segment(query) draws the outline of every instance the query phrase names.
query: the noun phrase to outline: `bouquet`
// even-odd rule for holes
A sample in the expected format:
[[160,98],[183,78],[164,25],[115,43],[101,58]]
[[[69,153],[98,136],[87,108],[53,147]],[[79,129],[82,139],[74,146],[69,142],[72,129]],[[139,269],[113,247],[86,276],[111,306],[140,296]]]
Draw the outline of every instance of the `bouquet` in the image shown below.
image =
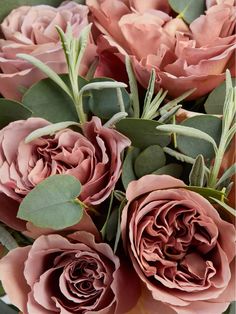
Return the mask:
[[89,0],[85,1],[33,0],[0,0],[0,15],[0,141],[0,271],[1,289],[0,312],[4,314],[96,314],[211,314],[234,313],[236,300],[235,281],[236,232],[235,223],[235,176],[236,90],[235,86],[236,4],[234,0]]

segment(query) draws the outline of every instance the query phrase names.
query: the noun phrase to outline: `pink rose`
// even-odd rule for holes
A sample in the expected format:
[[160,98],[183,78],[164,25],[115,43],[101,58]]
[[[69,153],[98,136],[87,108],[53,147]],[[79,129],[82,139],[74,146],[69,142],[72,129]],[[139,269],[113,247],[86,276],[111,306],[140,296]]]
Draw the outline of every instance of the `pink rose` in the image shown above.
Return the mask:
[[67,129],[62,130],[51,136],[50,135],[39,138],[27,144],[23,140],[35,129],[49,125],[49,122],[40,118],[32,118],[11,123],[0,131],[0,220],[13,227],[22,230],[25,226],[16,217],[19,205],[24,196],[32,190],[36,185],[49,176],[57,174],[67,174],[72,175],[79,179],[82,185],[82,191],[79,197],[81,201],[88,205],[97,205],[104,201],[110,194],[119,178],[121,171],[121,154],[126,147],[130,145],[130,140],[113,129],[103,127],[99,118],[95,117],[90,121],[84,124],[82,128],[83,134]]
[[[12,11],[4,20],[1,25],[1,29],[4,37],[0,41],[0,92],[4,97],[19,100],[21,99],[22,95],[19,88],[28,88],[34,83],[45,77],[43,73],[26,61],[15,57],[19,53],[27,53],[39,59],[49,66],[57,73],[67,73],[67,68],[64,55],[55,26],[58,25],[65,31],[69,22],[71,24],[74,36],[78,37],[81,31],[88,23],[88,10],[87,6],[82,5],[72,2],[64,2],[57,8],[45,5],[31,6],[22,6]],[[95,56],[95,46],[91,43],[87,48],[86,52],[81,65],[80,72],[81,75],[86,74],[89,66]]]
[[130,182],[126,194],[128,202],[123,212],[121,225],[123,241],[137,273],[157,302],[156,312],[158,313],[158,302],[163,302],[179,314],[194,314],[198,313],[211,314],[221,314],[235,298],[234,282],[235,278],[235,251],[236,231],[233,225],[221,219],[214,207],[204,198],[197,193],[187,190],[183,182],[167,175],[147,175],[136,181]]
[[213,6],[188,26],[179,18],[173,18],[165,12],[156,9],[153,1],[151,10],[150,2],[146,10],[135,11],[127,1],[109,0],[86,0],[92,13],[93,21],[102,34],[97,40],[100,62],[98,69],[98,75],[106,75],[108,68],[104,62],[107,51],[111,51],[108,47],[113,47],[113,53],[124,62],[124,57],[127,53],[132,61],[137,80],[146,88],[149,80],[152,67],[156,70],[156,91],[161,87],[169,91],[170,96],[176,97],[194,87],[198,88],[188,99],[195,99],[207,94],[222,82],[225,77],[225,69],[230,68],[234,76],[236,37],[234,31],[236,16],[236,7],[229,0]]
[[137,300],[139,289],[138,283],[136,278],[131,271],[127,269],[127,265],[121,262],[117,256],[116,257],[108,244],[95,242],[93,235],[86,232],[78,232],[69,235],[67,239],[59,235],[54,235],[42,236],[35,241],[32,246],[18,248],[12,251],[0,261],[0,277],[5,290],[13,304],[17,306],[24,314],[51,314],[55,313],[68,314],[78,313],[85,314],[121,314],[126,312],[134,305]]

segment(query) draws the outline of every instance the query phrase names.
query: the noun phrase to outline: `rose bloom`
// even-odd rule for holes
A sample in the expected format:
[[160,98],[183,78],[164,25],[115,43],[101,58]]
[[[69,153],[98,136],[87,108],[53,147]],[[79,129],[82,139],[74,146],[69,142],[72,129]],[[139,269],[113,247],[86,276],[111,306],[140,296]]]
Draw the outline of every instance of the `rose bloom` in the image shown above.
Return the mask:
[[166,306],[167,310],[160,313],[194,314],[198,313],[221,314],[235,298],[235,262],[234,264],[236,233],[234,225],[222,220],[213,206],[202,196],[185,188],[185,183],[168,175],[147,175],[136,181],[131,182],[127,189],[126,195],[128,202],[123,211],[121,225],[123,242],[127,250],[135,270],[156,301],[156,314],[160,306]]
[[121,314],[126,312],[134,305],[137,300],[139,289],[138,282],[132,271],[128,270],[127,265],[121,262],[107,243],[96,243],[92,234],[85,232],[76,232],[65,238],[59,235],[49,235],[40,237],[30,246],[18,248],[12,251],[0,261],[0,278],[5,290],[13,304],[17,306],[24,314],[51,314],[56,313],[71,314],[75,313],[86,314]]
[[[114,58],[114,62],[124,62],[124,56],[128,54],[130,56],[137,79],[143,87],[147,88],[152,67],[156,72],[156,91],[161,87],[169,91],[169,96],[176,97],[193,88],[198,88],[188,99],[196,99],[208,93],[221,83],[225,77],[225,69],[230,68],[234,76],[236,38],[235,32],[236,10],[233,0],[219,1],[208,8],[205,14],[196,19],[188,26],[182,19],[171,17],[167,6],[164,11],[162,6],[157,6],[158,1],[142,1],[142,6],[134,5],[132,1],[116,0],[86,0],[92,13],[92,17],[96,26],[103,35],[98,37],[97,42],[100,59],[97,75],[112,76],[110,60]],[[138,0],[133,2],[137,4]]]
[[18,208],[24,196],[28,194],[36,185],[49,176],[57,174],[66,174],[75,176],[82,183],[82,191],[79,197],[86,205],[91,206],[97,205],[104,201],[110,194],[114,187],[121,173],[121,154],[126,147],[130,145],[130,140],[115,130],[109,128],[103,127],[99,118],[93,117],[91,121],[87,122],[82,126],[83,134],[67,129],[61,130],[52,135],[45,136],[32,141],[26,144],[24,140],[32,131],[50,124],[48,121],[40,118],[30,118],[27,120],[20,120],[11,123],[0,131],[0,220],[17,230],[25,230],[25,224],[22,220],[16,219]]
[[[6,98],[20,100],[22,96],[20,89],[28,88],[34,83],[45,77],[43,73],[26,61],[16,57],[17,54],[24,53],[31,55],[42,61],[57,73],[67,73],[67,67],[63,50],[55,26],[59,26],[66,32],[68,23],[72,26],[73,35],[78,38],[81,31],[88,23],[88,10],[87,6],[82,5],[72,2],[64,2],[57,8],[46,5],[30,6],[23,6],[14,10],[5,18],[0,27],[4,38],[0,39],[0,93]],[[80,74],[83,75],[87,73],[89,67],[95,56],[95,45],[91,43],[88,46],[80,68]]]

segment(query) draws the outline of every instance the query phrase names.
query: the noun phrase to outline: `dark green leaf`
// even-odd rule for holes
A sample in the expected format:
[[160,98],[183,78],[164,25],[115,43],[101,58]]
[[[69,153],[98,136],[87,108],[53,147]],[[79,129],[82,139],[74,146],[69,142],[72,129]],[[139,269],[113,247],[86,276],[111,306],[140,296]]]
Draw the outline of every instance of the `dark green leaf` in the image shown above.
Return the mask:
[[187,186],[184,188],[195,192],[201,195],[205,198],[212,202],[212,198],[214,198],[218,200],[220,200],[224,197],[224,193],[221,191],[216,190],[211,188],[201,187],[191,186]]
[[[20,6],[27,5],[35,5],[44,4],[57,7],[58,6],[60,5],[62,1],[60,0],[6,0],[8,1],[4,1],[4,6],[2,3],[0,6],[0,21],[2,21],[4,17],[5,17],[14,9]],[[75,2],[83,4],[86,2],[83,0],[75,0]]]
[[108,241],[112,241],[115,237],[116,235],[118,222],[119,216],[119,209],[117,206],[112,212],[109,218],[106,231],[106,238]]
[[5,291],[2,285],[1,280],[0,282],[0,297],[4,297],[2,296],[6,295]]
[[196,158],[195,163],[194,163],[190,173],[189,178],[190,185],[194,186],[198,186],[201,187],[204,185],[205,167],[204,159],[202,155],[198,155]]
[[[33,116],[43,118],[53,123],[65,121],[74,121],[78,122],[78,117],[76,109],[74,104],[70,97],[58,86],[53,82],[49,78],[42,80],[35,84],[25,93],[22,101],[24,105],[28,108],[33,111]],[[66,76],[62,77],[66,81]]]
[[0,129],[6,126],[7,125],[11,122],[18,120],[23,120],[29,118],[32,114],[32,112],[27,108],[20,103],[15,101],[10,100],[8,99],[0,98]]
[[158,175],[164,175],[162,174],[169,175],[176,178],[180,178],[180,177],[182,173],[183,169],[182,165],[174,163],[169,163],[171,164],[168,164],[163,167],[162,167],[152,173]]
[[235,314],[236,312],[236,302],[232,302],[228,308],[223,314]]
[[[177,135],[177,141],[178,149],[184,154],[193,158],[196,158],[200,154],[202,154],[207,164],[214,156],[214,150],[212,144],[207,142],[207,141],[182,135]],[[221,134],[222,127],[222,123],[221,119],[214,116],[208,115],[198,115],[185,120],[181,124],[181,125],[194,128],[204,132],[211,136],[215,141],[218,146]]]
[[170,142],[170,136],[156,130],[157,126],[161,125],[159,122],[151,120],[141,119],[130,118],[126,118],[118,122],[116,125],[117,130],[125,135],[132,141],[132,145],[143,149],[149,146],[154,145],[159,145],[163,147],[167,146]]
[[1,300],[0,301],[0,313],[5,314],[18,314],[19,312],[13,309],[8,305],[6,304]]
[[186,22],[190,24],[192,22],[202,14],[204,14],[205,8],[205,0],[168,0],[169,3],[171,7],[175,12],[179,13],[179,17],[183,18]]
[[[222,115],[223,113],[223,108],[225,100],[226,94],[226,83],[224,80],[224,82],[214,89],[209,95],[204,105],[206,113],[211,114],[217,114]],[[235,87],[236,84],[236,78],[232,78],[232,82]]]
[[49,177],[40,183],[23,199],[18,212],[18,217],[25,220],[32,222],[34,225],[45,228],[51,228],[56,230],[65,228],[73,225],[79,222],[83,214],[83,210],[81,204],[76,201],[76,199],[79,195],[81,191],[81,184],[75,177],[68,175],[55,175],[50,177]]
[[134,171],[134,163],[136,158],[140,152],[140,148],[130,147],[124,161],[122,171],[122,182],[125,189],[127,188],[128,184],[132,181],[137,179],[137,178]]
[[[110,88],[108,89],[104,89],[96,90],[94,89],[89,92],[89,101],[88,99],[90,109],[93,114],[103,119],[109,119],[115,114],[120,111],[120,108],[118,99],[117,94],[117,90],[114,88]],[[128,113],[130,109],[130,102],[129,95],[126,90],[125,88],[121,88],[122,95],[125,108]],[[96,78],[89,81],[89,85],[90,83],[101,82],[115,82],[114,80],[107,78]]]
[[153,145],[148,147],[139,154],[136,159],[134,163],[134,167],[135,173],[139,178],[147,174],[149,174],[160,168],[164,166],[166,162],[166,158],[162,148],[158,145]]

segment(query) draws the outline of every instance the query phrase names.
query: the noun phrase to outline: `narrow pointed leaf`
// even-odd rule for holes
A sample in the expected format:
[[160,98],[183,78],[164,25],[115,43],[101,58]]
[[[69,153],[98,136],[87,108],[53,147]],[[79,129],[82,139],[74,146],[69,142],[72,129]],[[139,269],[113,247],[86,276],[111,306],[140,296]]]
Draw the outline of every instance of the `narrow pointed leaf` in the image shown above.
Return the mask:
[[202,187],[204,183],[205,170],[204,169],[205,165],[204,163],[204,159],[202,155],[198,155],[194,163],[190,173],[189,178],[190,185],[195,186],[197,186]]

